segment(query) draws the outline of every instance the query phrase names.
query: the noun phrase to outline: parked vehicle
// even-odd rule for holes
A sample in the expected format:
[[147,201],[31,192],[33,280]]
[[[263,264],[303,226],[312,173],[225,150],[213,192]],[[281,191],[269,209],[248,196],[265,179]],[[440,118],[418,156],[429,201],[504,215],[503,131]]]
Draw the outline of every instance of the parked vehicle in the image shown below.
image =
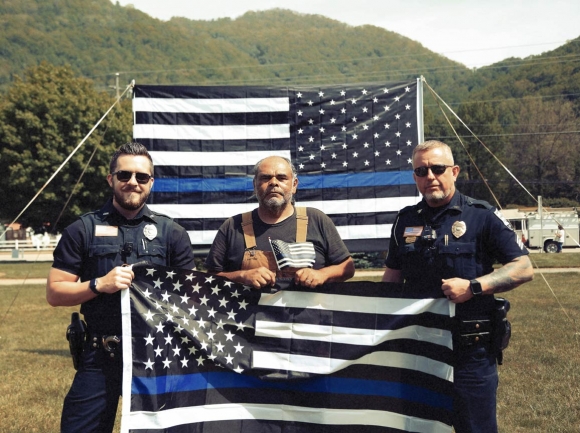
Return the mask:
[[565,229],[565,239],[563,247],[580,247],[578,242],[579,236],[579,219],[577,210],[574,208],[544,208],[540,214],[536,208],[522,208],[520,209],[503,209],[499,211],[512,225],[525,244],[529,248],[543,248],[545,252],[554,253],[557,251],[557,244],[554,236],[559,224]]

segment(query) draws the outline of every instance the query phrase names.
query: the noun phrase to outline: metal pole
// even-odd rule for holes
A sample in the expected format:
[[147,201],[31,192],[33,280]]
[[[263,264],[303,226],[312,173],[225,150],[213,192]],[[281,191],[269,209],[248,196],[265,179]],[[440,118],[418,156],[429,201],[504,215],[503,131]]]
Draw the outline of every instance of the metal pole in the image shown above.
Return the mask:
[[116,98],[119,99],[119,74],[117,71],[116,76],[115,86],[116,92]]
[[543,227],[543,220],[542,207],[543,209],[542,202],[542,197],[538,195],[538,214],[540,218],[540,253],[544,253],[544,246]]

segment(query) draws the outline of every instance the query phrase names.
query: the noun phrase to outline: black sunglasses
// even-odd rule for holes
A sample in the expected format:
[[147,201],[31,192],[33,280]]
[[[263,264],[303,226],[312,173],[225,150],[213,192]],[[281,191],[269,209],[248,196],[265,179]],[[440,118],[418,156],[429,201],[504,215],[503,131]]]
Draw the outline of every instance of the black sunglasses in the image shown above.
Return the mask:
[[452,167],[454,166],[452,165],[434,165],[430,166],[426,166],[418,167],[413,170],[416,176],[421,177],[425,177],[428,173],[429,169],[435,175],[441,175],[445,172],[447,168]]
[[137,172],[135,173],[130,171],[120,170],[110,174],[112,175],[116,175],[118,180],[122,182],[127,182],[131,180],[134,173],[135,175],[136,181],[140,184],[145,184],[154,177],[146,173]]

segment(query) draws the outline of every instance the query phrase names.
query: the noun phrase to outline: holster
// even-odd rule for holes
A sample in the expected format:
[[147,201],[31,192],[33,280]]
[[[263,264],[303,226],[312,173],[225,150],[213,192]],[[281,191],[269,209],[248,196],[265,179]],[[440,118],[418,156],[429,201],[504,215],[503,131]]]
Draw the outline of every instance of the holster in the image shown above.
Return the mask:
[[511,325],[507,318],[507,314],[510,308],[510,303],[507,299],[498,297],[499,298],[495,298],[495,306],[492,318],[493,322],[492,343],[492,348],[497,356],[497,361],[499,365],[503,365],[503,351],[508,347],[511,336]]
[[66,331],[66,337],[69,343],[69,349],[72,357],[74,369],[78,370],[82,361],[82,354],[87,335],[87,327],[85,322],[81,319],[78,312],[73,312],[71,316],[71,322]]

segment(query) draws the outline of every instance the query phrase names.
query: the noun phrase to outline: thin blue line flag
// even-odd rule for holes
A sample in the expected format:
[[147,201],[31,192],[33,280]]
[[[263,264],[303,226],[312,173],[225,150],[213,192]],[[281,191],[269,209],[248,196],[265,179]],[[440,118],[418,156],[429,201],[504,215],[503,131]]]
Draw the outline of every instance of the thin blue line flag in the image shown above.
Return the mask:
[[451,325],[453,305],[446,300],[409,298],[392,283],[353,282],[328,284],[311,291],[289,286],[285,290],[258,291],[203,272],[149,265],[134,266],[135,277],[131,289],[122,292],[124,374],[123,382],[122,432],[205,432],[252,433],[279,432],[388,433],[401,432],[450,433],[453,383]]

